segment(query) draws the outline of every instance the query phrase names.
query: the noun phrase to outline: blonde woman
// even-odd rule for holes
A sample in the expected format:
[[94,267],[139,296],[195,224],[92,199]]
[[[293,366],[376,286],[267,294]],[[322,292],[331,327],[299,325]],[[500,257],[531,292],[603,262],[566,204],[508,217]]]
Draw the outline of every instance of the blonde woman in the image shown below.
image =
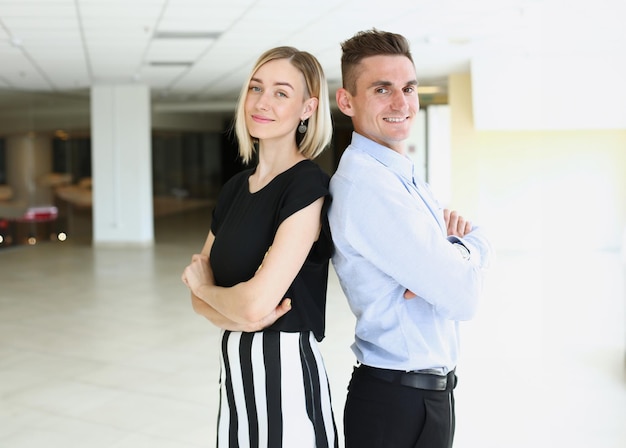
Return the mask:
[[213,214],[211,228],[201,253],[194,256],[181,277],[191,291],[194,310],[224,330],[221,345],[220,402],[218,421],[218,447],[246,446],[255,447],[337,447],[338,443],[325,368],[317,344],[324,336],[327,278],[332,246],[326,213],[329,204],[328,177],[312,160],[328,146],[332,131],[326,79],[319,63],[311,54],[289,47],[278,47],[265,52],[258,60],[240,94],[235,123],[240,155],[247,164],[257,158],[256,165],[236,175],[224,185]]

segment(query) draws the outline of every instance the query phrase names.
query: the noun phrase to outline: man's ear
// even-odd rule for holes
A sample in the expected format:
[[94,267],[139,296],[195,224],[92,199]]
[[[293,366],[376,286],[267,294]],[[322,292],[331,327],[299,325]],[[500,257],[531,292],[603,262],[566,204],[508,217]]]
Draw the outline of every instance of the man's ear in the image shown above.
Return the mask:
[[336,92],[336,100],[338,107],[341,111],[341,112],[350,117],[354,115],[351,103],[351,94],[344,88],[339,88]]

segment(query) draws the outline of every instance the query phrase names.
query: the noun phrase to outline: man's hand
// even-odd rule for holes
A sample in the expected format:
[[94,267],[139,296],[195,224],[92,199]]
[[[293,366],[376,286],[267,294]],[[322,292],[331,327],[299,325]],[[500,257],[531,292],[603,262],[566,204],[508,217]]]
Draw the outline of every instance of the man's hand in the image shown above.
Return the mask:
[[447,229],[447,236],[455,236],[461,238],[470,232],[472,227],[470,222],[466,220],[455,211],[450,211],[448,208],[443,210],[444,215],[444,219]]
[[[456,211],[452,211],[448,209],[443,209],[444,219],[447,229],[447,236],[455,236],[461,238],[470,232],[472,228],[471,223],[461,216]],[[404,294],[404,299],[411,299],[417,297],[417,295],[411,291],[407,289]]]

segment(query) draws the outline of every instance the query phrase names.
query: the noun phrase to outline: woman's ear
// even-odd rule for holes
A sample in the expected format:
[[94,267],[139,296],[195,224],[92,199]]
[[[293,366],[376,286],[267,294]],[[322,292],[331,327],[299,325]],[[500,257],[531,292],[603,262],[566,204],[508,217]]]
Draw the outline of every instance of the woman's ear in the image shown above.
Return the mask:
[[300,118],[302,121],[307,119],[311,117],[317,108],[319,102],[318,98],[314,97],[310,97],[312,98],[308,98],[305,102],[305,107],[303,113]]
[[339,88],[336,92],[336,100],[338,107],[341,111],[341,112],[350,117],[354,116],[351,103],[351,94],[344,88]]

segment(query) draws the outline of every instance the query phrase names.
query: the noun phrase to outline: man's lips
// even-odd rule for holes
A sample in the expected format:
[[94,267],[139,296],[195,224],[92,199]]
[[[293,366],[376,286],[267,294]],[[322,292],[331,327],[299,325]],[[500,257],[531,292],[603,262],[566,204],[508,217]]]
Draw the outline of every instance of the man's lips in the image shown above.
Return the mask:
[[392,123],[401,123],[407,120],[409,118],[407,117],[387,117],[382,119],[384,120],[384,121]]

